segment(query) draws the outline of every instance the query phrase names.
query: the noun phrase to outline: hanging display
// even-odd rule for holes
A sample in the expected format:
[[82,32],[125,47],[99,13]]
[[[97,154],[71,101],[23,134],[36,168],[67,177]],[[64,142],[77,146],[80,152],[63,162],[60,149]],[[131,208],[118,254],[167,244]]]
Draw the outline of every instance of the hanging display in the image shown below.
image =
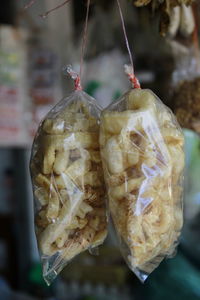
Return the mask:
[[[119,247],[129,267],[138,277],[143,282],[165,257],[172,257],[175,253],[183,223],[182,199],[183,187],[184,152],[184,138],[180,127],[174,115],[151,90],[142,89],[134,73],[133,62],[126,32],[119,0],[117,1],[126,43],[132,67],[126,67],[126,73],[134,86],[120,98],[102,111],[94,99],[82,91],[80,82],[85,45],[90,1],[88,0],[87,5],[86,21],[81,52],[80,75],[67,68],[75,83],[75,91],[70,95],[59,102],[46,116],[40,125],[33,144],[31,160],[31,170],[36,212],[35,218],[36,224],[36,233],[43,266],[43,274],[48,285],[70,260],[80,253],[88,249],[92,249],[103,243],[107,234],[107,211],[110,212],[117,233]],[[107,210],[105,201],[108,197]]]

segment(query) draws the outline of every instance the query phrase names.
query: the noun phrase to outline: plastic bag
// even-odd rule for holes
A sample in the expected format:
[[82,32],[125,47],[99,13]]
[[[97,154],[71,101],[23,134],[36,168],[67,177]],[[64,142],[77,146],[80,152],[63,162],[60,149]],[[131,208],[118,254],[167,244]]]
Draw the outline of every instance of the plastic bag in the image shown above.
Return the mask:
[[112,219],[119,238],[119,244],[123,255],[130,268],[143,282],[165,257],[170,256],[175,252],[183,222],[182,203],[184,156],[183,148],[184,140],[180,127],[172,113],[158,98],[151,90],[134,89],[128,92],[117,101],[104,110],[101,117],[100,136],[101,157],[103,162],[104,176],[106,182],[109,201],[109,207]]
[[99,149],[99,123],[100,109],[97,105],[95,100],[82,91],[76,90],[71,95],[60,102],[49,112],[40,126],[33,144],[31,162],[31,171],[36,207],[36,234],[42,262],[44,279],[49,284],[70,260],[83,251],[97,246],[102,244],[107,234],[106,214],[104,196],[105,191],[102,166]]

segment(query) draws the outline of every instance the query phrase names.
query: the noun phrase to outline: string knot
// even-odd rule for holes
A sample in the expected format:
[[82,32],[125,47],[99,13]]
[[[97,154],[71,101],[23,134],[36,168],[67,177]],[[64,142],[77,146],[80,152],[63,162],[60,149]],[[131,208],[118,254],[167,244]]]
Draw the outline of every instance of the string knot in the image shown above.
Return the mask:
[[126,65],[124,66],[125,72],[133,86],[133,88],[140,88],[140,84],[139,81],[135,75],[133,71],[133,68],[130,66]]
[[82,90],[82,87],[80,81],[80,76],[76,76],[78,77],[74,80],[75,86],[75,90]]
[[69,74],[69,75],[74,81],[75,90],[82,90],[81,82],[80,77],[77,72],[74,71],[70,65],[69,65],[63,68],[64,75],[65,74]]

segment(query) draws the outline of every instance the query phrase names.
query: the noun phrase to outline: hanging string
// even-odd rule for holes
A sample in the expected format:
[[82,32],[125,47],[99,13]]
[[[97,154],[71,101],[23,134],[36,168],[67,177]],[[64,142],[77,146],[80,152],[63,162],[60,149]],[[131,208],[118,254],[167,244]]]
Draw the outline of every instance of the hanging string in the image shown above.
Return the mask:
[[28,1],[30,2],[24,6],[24,10],[28,9],[29,8],[34,5],[34,2],[35,4],[36,0],[30,0],[32,1]]
[[45,13],[44,14],[40,14],[40,17],[45,18],[52,12],[62,7],[70,1],[71,0],[67,0],[62,3],[51,9]]
[[[45,18],[52,12],[62,7],[70,1],[71,0],[67,0],[62,3],[53,8],[48,11],[44,13],[39,15],[40,17]],[[24,6],[24,10],[28,9],[32,6],[34,5],[37,0],[31,0],[29,3]]]
[[81,49],[80,66],[80,73],[79,71],[80,80],[81,82],[82,75],[83,65],[83,61],[86,48],[87,36],[88,26],[89,12],[90,4],[90,0],[87,0],[87,5],[86,16],[84,29],[83,33],[83,37],[82,42]]
[[131,65],[131,68],[126,66],[125,67],[125,73],[128,75],[129,79],[133,85],[134,88],[140,88],[140,84],[134,73],[134,67],[133,60],[130,48],[129,43],[125,26],[123,15],[120,3],[120,0],[117,0],[118,7],[121,20],[123,32],[124,34],[125,41],[129,56]]
[[81,80],[82,78],[83,64],[84,56],[86,48],[87,37],[88,27],[89,12],[90,4],[90,0],[87,0],[87,5],[85,23],[83,33],[83,35],[81,47],[80,61],[80,65],[79,74],[77,72],[73,71],[72,67],[70,65],[63,68],[64,74],[69,74],[74,81],[75,89],[76,90],[82,90]]

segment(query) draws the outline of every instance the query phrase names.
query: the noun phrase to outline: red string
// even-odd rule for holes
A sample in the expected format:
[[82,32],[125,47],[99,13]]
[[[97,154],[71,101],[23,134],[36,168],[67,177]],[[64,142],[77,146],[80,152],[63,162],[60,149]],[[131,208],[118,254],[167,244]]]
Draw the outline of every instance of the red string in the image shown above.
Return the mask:
[[135,75],[130,73],[126,74],[128,75],[130,81],[133,85],[134,88],[141,88],[139,81]]
[[125,25],[122,11],[120,3],[120,0],[117,0],[118,8],[119,8],[119,12],[121,20],[123,32],[124,34],[125,41],[129,56],[131,65],[131,72],[126,72],[128,76],[130,81],[132,82],[133,86],[133,88],[140,88],[140,84],[134,73],[134,66],[131,52],[127,35]]
[[69,65],[63,68],[64,75],[65,74],[69,74],[70,76],[74,81],[75,90],[82,90],[81,82],[80,81],[80,77],[78,73],[74,71],[73,70],[71,66]]
[[74,80],[75,84],[75,90],[82,90],[82,87],[80,82],[80,78],[78,75],[77,78]]
[[124,68],[124,70],[133,86],[133,88],[140,88],[140,84],[137,78],[134,74],[132,67],[129,65],[125,65]]

